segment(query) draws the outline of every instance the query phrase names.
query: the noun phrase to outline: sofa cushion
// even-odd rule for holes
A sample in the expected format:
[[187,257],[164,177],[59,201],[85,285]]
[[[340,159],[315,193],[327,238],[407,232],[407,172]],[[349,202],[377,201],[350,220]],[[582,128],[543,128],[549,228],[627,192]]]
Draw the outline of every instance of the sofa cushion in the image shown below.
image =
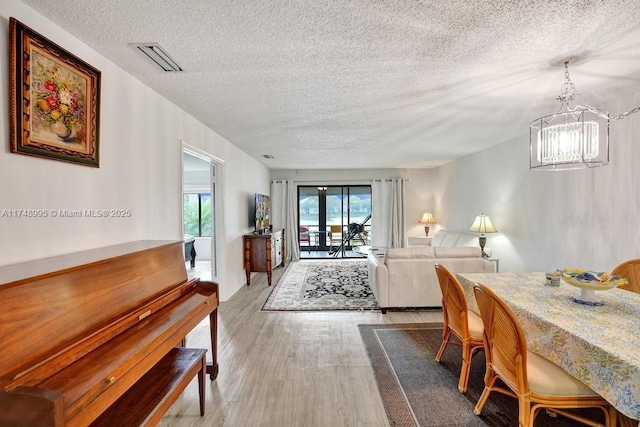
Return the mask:
[[386,254],[386,258],[389,259],[429,258],[434,258],[434,248],[429,246],[423,246],[421,247],[399,248],[392,248],[387,250]]
[[446,236],[442,242],[439,246],[446,247],[455,247],[458,241],[462,234],[463,233],[459,232],[449,231]]
[[478,247],[434,247],[434,253],[436,258],[466,258],[481,257],[481,249]]
[[454,247],[479,247],[479,239],[477,235],[470,233],[453,231],[441,229],[433,237],[430,244],[431,246]]
[[431,246],[441,246],[441,244],[444,239],[449,232],[450,231],[441,229],[434,235],[431,241]]
[[478,236],[473,234],[467,233],[462,233],[460,237],[456,243],[456,247],[479,247],[479,240]]

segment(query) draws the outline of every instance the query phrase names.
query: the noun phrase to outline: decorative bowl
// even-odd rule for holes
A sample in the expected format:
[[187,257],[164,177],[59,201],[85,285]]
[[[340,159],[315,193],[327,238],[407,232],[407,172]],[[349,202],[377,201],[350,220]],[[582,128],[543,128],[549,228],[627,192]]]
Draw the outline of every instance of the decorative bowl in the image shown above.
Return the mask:
[[594,291],[607,290],[614,288],[618,286],[628,284],[626,279],[603,272],[585,271],[578,269],[564,269],[562,270],[556,270],[556,274],[560,276],[566,283],[581,289],[580,297],[574,297],[570,299],[577,303],[597,306],[604,304],[596,298]]
[[608,290],[617,287],[618,283],[613,281],[603,282],[588,280],[581,279],[576,277],[568,276],[563,275],[562,278],[565,282],[576,287],[585,289],[596,290]]

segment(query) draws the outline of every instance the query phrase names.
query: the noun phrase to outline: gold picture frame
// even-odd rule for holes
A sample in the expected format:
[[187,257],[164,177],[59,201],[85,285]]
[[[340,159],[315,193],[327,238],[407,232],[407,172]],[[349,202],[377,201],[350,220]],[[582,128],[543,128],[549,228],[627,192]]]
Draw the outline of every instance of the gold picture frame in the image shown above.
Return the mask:
[[13,18],[10,19],[10,152],[70,162],[93,167],[99,167],[99,119],[101,72],[90,65]]

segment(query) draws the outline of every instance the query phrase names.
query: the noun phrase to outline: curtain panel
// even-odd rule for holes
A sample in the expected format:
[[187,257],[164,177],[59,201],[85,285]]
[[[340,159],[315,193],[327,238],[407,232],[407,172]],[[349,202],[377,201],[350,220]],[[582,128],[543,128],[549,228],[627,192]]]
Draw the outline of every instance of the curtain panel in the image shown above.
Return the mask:
[[285,228],[285,235],[286,261],[295,261],[300,259],[300,253],[298,241],[297,206],[297,188],[292,180],[279,180],[271,182],[271,215],[274,230]]
[[405,238],[405,179],[377,179],[372,181],[372,217],[371,219],[372,245],[387,248],[395,248],[404,246]]

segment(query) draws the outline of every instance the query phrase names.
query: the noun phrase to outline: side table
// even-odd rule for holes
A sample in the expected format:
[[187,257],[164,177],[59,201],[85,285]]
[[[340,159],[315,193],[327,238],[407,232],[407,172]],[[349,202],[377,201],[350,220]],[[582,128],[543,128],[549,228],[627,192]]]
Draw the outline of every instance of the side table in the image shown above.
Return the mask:
[[495,271],[496,273],[499,272],[499,263],[500,259],[496,258],[483,257],[488,261],[493,262],[495,265]]

